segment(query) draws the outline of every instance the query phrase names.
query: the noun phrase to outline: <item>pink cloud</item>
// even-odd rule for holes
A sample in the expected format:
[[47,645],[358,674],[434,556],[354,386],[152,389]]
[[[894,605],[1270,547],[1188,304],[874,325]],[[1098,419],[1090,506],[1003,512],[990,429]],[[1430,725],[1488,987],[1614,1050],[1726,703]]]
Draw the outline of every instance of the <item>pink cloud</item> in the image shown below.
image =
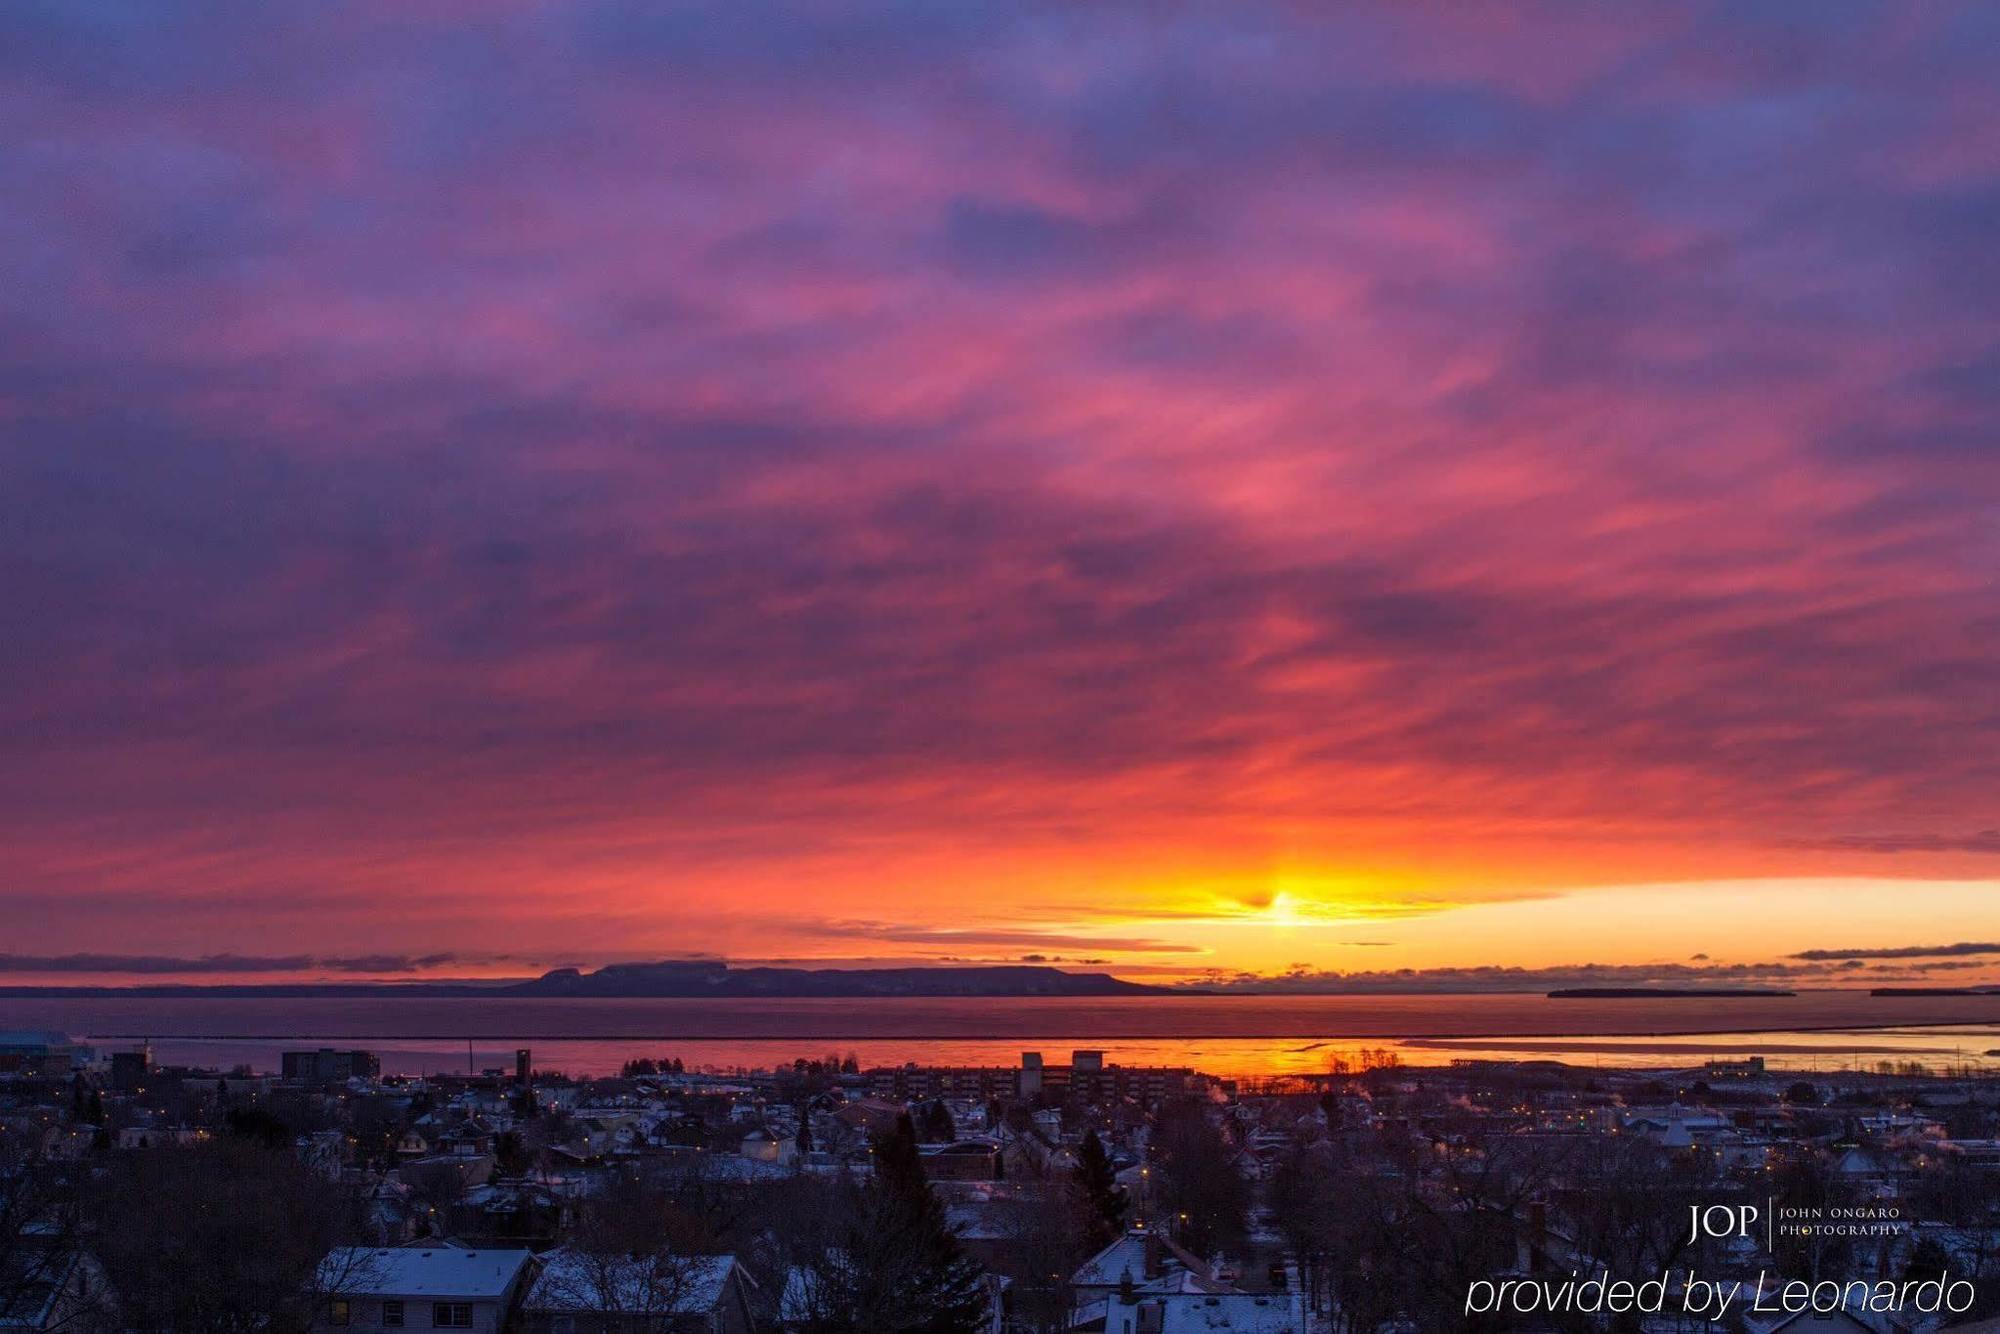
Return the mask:
[[[1365,7],[1330,16],[1271,6],[1176,22],[1143,11],[679,18],[610,3],[435,17],[369,7],[306,32],[281,15],[17,16],[0,82],[0,240],[18,270],[0,295],[0,566],[16,626],[0,656],[0,834],[17,857],[0,899],[49,905],[35,950],[150,949],[152,924],[230,894],[256,907],[171,948],[289,955],[310,912],[358,938],[393,903],[443,949],[474,920],[548,921],[594,895],[606,921],[692,913],[738,945],[829,891],[857,921],[958,853],[990,931],[1005,931],[1033,887],[1003,888],[1013,862],[1122,865],[1134,848],[1184,848],[1189,863],[1296,848],[1395,860],[1438,840],[1524,886],[1626,844],[1631,878],[1697,844],[1716,867],[1880,865],[1844,839],[1931,832],[1926,868],[1977,862],[1946,835],[1991,819],[1995,384],[1989,78],[1962,54],[1991,19],[1974,6],[1777,25],[1752,14],[1536,18]],[[130,927],[58,904],[124,903]]]

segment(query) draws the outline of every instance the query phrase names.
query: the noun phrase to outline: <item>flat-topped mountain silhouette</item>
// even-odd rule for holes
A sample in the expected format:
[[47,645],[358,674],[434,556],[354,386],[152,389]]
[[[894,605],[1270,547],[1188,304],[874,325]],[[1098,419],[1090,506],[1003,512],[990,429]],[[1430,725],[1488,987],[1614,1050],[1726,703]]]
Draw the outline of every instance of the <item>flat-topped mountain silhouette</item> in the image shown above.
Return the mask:
[[0,997],[114,996],[245,997],[432,996],[626,998],[750,998],[1033,997],[1097,997],[1136,994],[1185,994],[1179,989],[1131,983],[1100,972],[1075,973],[1037,964],[869,969],[733,968],[717,960],[611,964],[591,972],[563,967],[526,981],[491,983],[452,981],[221,983],[150,983],[127,986],[83,985],[30,986],[0,985]]
[[1163,992],[1169,989],[1124,981],[1103,973],[1072,973],[1048,966],[1012,965],[870,969],[732,968],[717,961],[612,964],[588,973],[572,968],[553,970],[532,981],[497,989],[497,995],[615,997],[711,997],[1098,996]]

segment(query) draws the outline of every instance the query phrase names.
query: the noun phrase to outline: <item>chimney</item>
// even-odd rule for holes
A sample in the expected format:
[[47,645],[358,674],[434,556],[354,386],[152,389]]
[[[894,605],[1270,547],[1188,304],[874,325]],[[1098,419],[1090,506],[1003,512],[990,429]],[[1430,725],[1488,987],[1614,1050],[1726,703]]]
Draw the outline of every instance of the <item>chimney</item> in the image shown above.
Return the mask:
[[1535,1199],[1528,1202],[1525,1232],[1520,1239],[1517,1267],[1526,1272],[1538,1272],[1547,1268],[1547,1206],[1543,1200]]
[[1148,1281],[1158,1279],[1164,1273],[1164,1248],[1157,1234],[1149,1230],[1143,1239],[1144,1275]]

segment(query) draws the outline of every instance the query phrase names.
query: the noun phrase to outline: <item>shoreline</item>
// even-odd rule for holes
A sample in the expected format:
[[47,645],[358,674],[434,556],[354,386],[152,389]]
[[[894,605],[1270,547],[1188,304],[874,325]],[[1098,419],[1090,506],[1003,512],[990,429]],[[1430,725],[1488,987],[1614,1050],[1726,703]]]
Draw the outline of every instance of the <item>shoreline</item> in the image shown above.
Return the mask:
[[[760,1034],[689,1032],[666,1034],[593,1033],[521,1033],[517,1030],[464,1033],[313,1033],[296,1031],[265,1033],[91,1033],[89,1039],[103,1041],[271,1041],[628,1042],[786,1042],[871,1042],[1076,1040],[1084,1036],[1071,1031],[989,1034],[963,1032],[867,1033],[839,1030]],[[1275,1032],[1122,1032],[1098,1041],[1150,1040],[1337,1041],[1423,1044],[1688,1038],[1851,1032],[1864,1033],[1990,1026],[2000,1038],[2000,1015],[1990,1022],[1976,1020],[1715,1028],[1680,1028],[1580,1033],[1575,1031],[1487,1033],[1450,1031],[1401,1033]]]

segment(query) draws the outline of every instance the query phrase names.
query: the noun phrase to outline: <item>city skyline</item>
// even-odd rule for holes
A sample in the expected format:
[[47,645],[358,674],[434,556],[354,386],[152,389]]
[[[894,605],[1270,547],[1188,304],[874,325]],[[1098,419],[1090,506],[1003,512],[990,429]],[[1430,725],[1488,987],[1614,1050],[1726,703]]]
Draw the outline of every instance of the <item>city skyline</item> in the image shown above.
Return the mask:
[[659,11],[611,2],[341,9],[50,7],[0,19],[0,738],[0,910],[10,925],[0,981],[475,976],[691,956],[839,963],[1048,962],[1155,981],[1603,965],[1684,977],[2000,978],[2000,581],[2000,339],[2000,94],[1989,74],[2000,15],[1978,5],[1499,11],[972,7]]

